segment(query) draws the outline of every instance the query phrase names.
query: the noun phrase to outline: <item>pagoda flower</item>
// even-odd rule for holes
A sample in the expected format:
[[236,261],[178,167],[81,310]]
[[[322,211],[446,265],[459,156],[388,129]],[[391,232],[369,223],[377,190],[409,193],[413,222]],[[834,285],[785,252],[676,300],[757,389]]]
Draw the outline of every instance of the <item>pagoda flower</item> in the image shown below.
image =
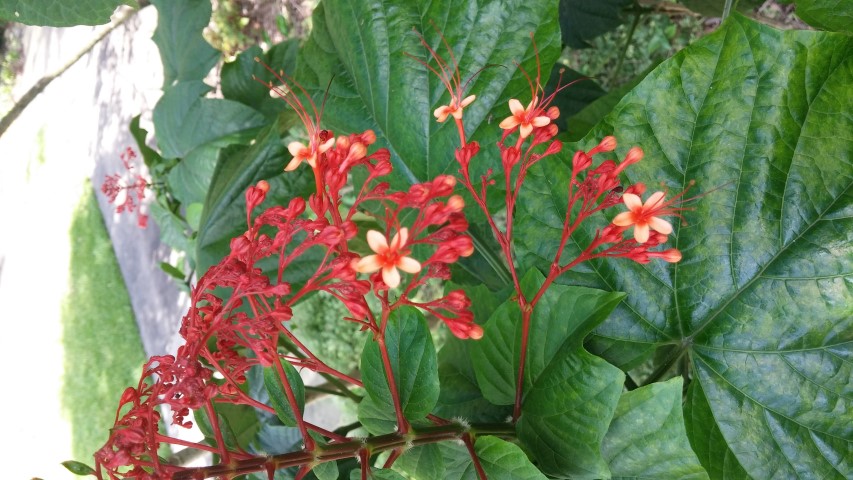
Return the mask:
[[312,168],[316,168],[316,162],[319,155],[324,153],[330,149],[335,143],[334,137],[330,137],[324,141],[321,139],[320,135],[313,135],[308,146],[296,141],[290,143],[287,148],[293,158],[286,166],[283,170],[288,171],[295,170],[303,161],[307,162]]
[[659,191],[654,193],[643,203],[638,195],[631,193],[625,193],[621,198],[629,211],[618,214],[612,221],[615,226],[625,227],[634,226],[634,238],[640,244],[644,243],[649,239],[650,229],[668,236],[673,230],[671,223],[659,217],[677,214],[678,209],[672,207],[673,200],[664,201],[665,192]]
[[[518,126],[521,138],[525,138],[530,135],[535,127],[543,127],[549,124],[551,120],[550,112],[546,112],[537,107],[538,102],[538,98],[534,97],[527,107],[523,107],[520,101],[516,99],[509,99],[509,107],[512,115],[504,119],[499,125],[500,129],[509,130]],[[554,117],[559,116],[559,110],[554,110]]]
[[375,254],[364,257],[357,261],[355,265],[355,271],[362,273],[371,273],[381,269],[382,281],[391,288],[396,288],[400,283],[401,279],[398,268],[408,273],[418,273],[422,267],[418,261],[410,257],[406,256],[409,252],[403,248],[406,244],[408,239],[408,229],[403,227],[391,239],[390,245],[383,234],[375,230],[368,230],[367,235],[368,244]]

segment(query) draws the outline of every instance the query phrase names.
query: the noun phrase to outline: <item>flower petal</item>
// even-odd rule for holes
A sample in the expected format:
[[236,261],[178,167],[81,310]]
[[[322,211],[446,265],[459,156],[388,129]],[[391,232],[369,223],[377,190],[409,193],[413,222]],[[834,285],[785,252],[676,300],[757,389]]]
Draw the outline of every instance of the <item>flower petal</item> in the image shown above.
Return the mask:
[[304,156],[304,151],[307,150],[306,146],[299,142],[296,141],[289,143],[287,148],[291,155],[295,157]]
[[514,116],[518,116],[526,112],[521,103],[516,99],[509,99],[509,106],[510,110]]
[[380,254],[385,253],[389,248],[385,236],[381,233],[375,230],[369,230],[366,236],[368,244],[373,251]]
[[462,100],[461,104],[460,102],[460,107],[465,107],[472,103],[476,98],[476,95],[471,95]]
[[334,137],[330,137],[323,143],[319,146],[318,150],[320,153],[324,153],[330,149],[335,143],[335,139]]
[[287,171],[291,171],[296,169],[302,161],[301,157],[295,156],[294,156],[292,160],[285,166],[284,170]]
[[450,116],[451,111],[450,107],[446,105],[442,105],[434,110],[434,115],[439,123],[444,122],[447,118],[449,114]]
[[634,229],[634,236],[636,241],[641,244],[646,242],[649,237],[649,228],[648,224],[635,224]]
[[667,221],[661,218],[657,217],[653,217],[648,220],[649,226],[656,231],[664,235],[668,235],[672,232],[673,228],[671,224]]
[[624,203],[629,210],[634,211],[642,207],[643,205],[642,201],[638,195],[629,193],[625,193],[622,197]]
[[370,273],[378,270],[382,267],[378,260],[378,255],[369,255],[358,260],[354,267],[357,272],[362,273]]
[[400,285],[401,278],[399,273],[394,266],[386,266],[382,268],[382,276],[383,282],[391,288],[395,288]]
[[534,118],[532,122],[531,122],[533,126],[538,127],[542,127],[549,124],[551,120],[549,117],[545,116],[538,116]]
[[665,193],[661,191],[657,191],[650,196],[646,201],[643,206],[646,209],[653,209],[657,207],[659,203],[663,201]]
[[499,124],[499,128],[506,130],[511,129],[519,125],[520,122],[518,120],[515,116],[511,116],[506,118]]
[[631,225],[635,223],[634,216],[633,212],[623,212],[615,216],[612,222],[615,225],[621,227],[626,227]]
[[411,257],[402,257],[398,259],[396,266],[397,267],[405,272],[412,274],[418,273],[422,268],[421,263]]
[[533,125],[529,123],[522,123],[520,129],[520,134],[521,138],[525,138],[529,136],[533,129]]
[[403,226],[398,232],[392,239],[391,244],[391,248],[396,251],[400,250],[403,247],[407,244],[408,238],[408,228]]

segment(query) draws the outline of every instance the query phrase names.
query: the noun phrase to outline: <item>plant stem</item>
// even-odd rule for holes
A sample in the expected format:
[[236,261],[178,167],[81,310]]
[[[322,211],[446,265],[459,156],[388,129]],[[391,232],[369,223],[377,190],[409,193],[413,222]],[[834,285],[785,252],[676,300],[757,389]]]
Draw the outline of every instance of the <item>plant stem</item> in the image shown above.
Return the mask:
[[505,437],[515,437],[515,428],[508,424],[489,424],[475,425],[469,428],[456,423],[413,429],[406,435],[395,433],[345,442],[331,444],[316,448],[313,452],[299,451],[248,459],[235,459],[231,463],[197,468],[188,468],[175,473],[172,478],[176,480],[194,480],[213,477],[222,477],[229,478],[235,475],[266,471],[268,466],[273,470],[302,466],[312,463],[320,463],[355,457],[364,451],[374,454],[393,449],[449,441],[460,440],[469,433],[476,435],[493,435]]

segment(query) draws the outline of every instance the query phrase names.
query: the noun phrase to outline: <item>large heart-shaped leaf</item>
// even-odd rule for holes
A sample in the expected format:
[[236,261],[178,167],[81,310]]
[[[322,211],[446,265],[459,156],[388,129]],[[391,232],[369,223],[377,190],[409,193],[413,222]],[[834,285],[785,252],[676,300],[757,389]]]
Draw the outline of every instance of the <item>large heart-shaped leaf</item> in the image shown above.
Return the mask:
[[[722,28],[662,64],[625,98],[583,143],[586,148],[608,133],[617,135],[623,154],[631,145],[641,145],[647,158],[627,171],[630,181],[682,190],[693,179],[704,196],[688,211],[673,243],[685,256],[680,263],[639,265],[627,260],[593,262],[564,280],[628,292],[628,298],[598,330],[594,348],[625,369],[647,358],[658,349],[665,366],[688,354],[693,370],[688,421],[701,423],[688,429],[693,443],[728,455],[699,455],[706,469],[717,479],[742,471],[754,478],[849,478],[853,473],[853,405],[850,398],[853,381],[853,180],[853,37],[837,34],[801,31],[781,32],[735,15]],[[560,234],[563,185],[558,183],[568,167],[558,161],[544,166],[528,191],[530,207],[518,227],[529,261],[546,262]],[[727,446],[708,445],[706,425],[713,425]],[[583,246],[591,232],[576,237]]]
[[853,3],[843,0],[796,0],[796,15],[811,26],[825,30],[853,33]]
[[693,480],[707,479],[708,475],[702,467],[690,445],[685,431],[682,410],[682,380],[679,376],[666,382],[656,383],[625,393],[621,396],[613,419],[602,444],[602,452],[609,465],[612,475],[621,478],[659,478]]
[[202,80],[216,63],[220,54],[202,38],[202,31],[209,24],[212,10],[210,0],[151,0],[158,12],[158,24],[152,39],[158,47],[163,64],[164,78],[164,88],[179,82],[190,80]]
[[111,15],[119,5],[128,5],[138,8],[138,3],[134,0],[0,0],[0,19],[32,25],[63,27],[79,25],[95,25],[108,23]]

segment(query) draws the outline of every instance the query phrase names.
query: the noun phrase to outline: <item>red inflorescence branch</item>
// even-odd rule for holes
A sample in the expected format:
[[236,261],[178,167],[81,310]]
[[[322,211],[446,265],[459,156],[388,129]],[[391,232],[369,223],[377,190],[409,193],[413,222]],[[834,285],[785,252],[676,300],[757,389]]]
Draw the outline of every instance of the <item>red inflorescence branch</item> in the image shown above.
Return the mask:
[[140,228],[146,228],[148,220],[148,215],[144,213],[146,192],[150,184],[145,177],[135,172],[136,168],[135,160],[137,156],[135,152],[130,146],[119,156],[126,171],[105,176],[104,182],[101,186],[101,190],[107,197],[110,203],[116,205],[116,213],[137,213],[137,223]]

